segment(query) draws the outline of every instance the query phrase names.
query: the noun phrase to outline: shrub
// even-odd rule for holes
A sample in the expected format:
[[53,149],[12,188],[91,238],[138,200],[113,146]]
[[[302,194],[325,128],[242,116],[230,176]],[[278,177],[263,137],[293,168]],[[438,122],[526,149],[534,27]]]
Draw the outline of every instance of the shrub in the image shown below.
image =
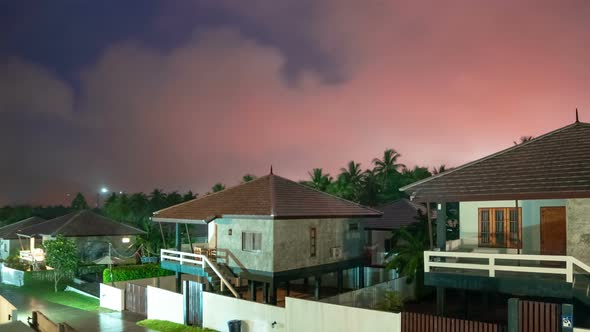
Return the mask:
[[29,264],[22,263],[20,260],[19,255],[14,255],[7,257],[7,258],[3,263],[6,267],[22,271],[27,271],[29,266],[27,265]]
[[112,274],[113,280],[111,280],[111,274],[108,268],[103,271],[103,282],[108,283],[112,281],[123,281],[156,277],[167,276],[174,274],[174,272],[160,268],[158,264],[146,264],[142,265],[138,265],[116,266],[112,268]]
[[378,305],[378,309],[385,311],[393,312],[398,313],[402,311],[404,306],[403,300],[398,292],[394,291],[387,291],[384,295],[384,300]]

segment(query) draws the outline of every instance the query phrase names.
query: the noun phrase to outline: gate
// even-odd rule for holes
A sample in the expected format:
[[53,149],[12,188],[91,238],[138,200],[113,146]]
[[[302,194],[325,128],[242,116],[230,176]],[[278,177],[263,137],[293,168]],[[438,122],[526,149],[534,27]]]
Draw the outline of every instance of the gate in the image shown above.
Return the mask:
[[202,327],[202,300],[203,284],[193,281],[185,280],[183,285],[184,303],[184,311],[185,323],[188,325],[192,325]]
[[530,301],[518,300],[518,331],[523,332],[556,332],[561,331],[560,325],[561,311],[561,305],[553,303],[549,303]]
[[125,310],[137,313],[147,317],[147,287],[134,284],[127,282],[125,290]]
[[427,314],[407,312],[402,312],[401,317],[402,326],[401,331],[406,332],[461,332],[465,331],[476,332],[507,332],[507,327],[500,324],[466,320],[431,315]]

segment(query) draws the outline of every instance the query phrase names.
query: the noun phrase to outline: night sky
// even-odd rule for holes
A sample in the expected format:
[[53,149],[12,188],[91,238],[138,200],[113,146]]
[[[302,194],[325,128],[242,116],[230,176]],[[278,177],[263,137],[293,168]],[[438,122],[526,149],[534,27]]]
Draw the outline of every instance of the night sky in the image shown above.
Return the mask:
[[366,167],[387,148],[397,149],[406,165],[455,166],[511,146],[520,136],[540,134],[574,122],[574,109],[579,107],[581,121],[590,119],[590,1],[454,1],[262,0],[146,1],[23,1],[0,1],[0,205],[19,203],[64,203],[68,192],[94,193],[103,185],[114,191],[189,190],[204,193],[217,181],[234,186],[246,172],[264,176],[272,163],[276,173],[295,180],[304,179],[311,168],[320,167],[334,174],[352,158]]

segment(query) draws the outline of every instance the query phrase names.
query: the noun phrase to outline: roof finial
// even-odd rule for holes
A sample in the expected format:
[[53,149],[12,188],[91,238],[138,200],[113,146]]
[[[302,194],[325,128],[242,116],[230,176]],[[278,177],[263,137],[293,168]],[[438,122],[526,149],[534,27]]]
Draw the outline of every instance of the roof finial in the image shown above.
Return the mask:
[[273,175],[273,167],[271,163],[270,168],[270,175]]
[[579,123],[578,109],[576,107],[576,121],[574,122]]

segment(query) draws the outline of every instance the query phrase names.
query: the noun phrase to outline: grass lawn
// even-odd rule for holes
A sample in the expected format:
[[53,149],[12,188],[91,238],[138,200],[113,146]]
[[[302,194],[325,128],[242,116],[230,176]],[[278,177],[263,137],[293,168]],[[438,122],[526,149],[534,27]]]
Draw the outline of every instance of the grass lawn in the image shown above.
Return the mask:
[[[43,282],[29,282],[24,287],[8,286],[5,287],[11,287],[14,291],[46,301],[72,307],[88,311],[111,312],[110,310],[99,307],[99,300],[94,298],[82,295],[74,292],[66,291],[62,291],[54,292],[54,288],[53,283]],[[64,289],[62,287],[57,289]]]
[[157,320],[148,319],[137,322],[137,325],[151,329],[155,331],[166,332],[216,332],[215,330],[207,329],[179,324],[167,321],[161,320]]

